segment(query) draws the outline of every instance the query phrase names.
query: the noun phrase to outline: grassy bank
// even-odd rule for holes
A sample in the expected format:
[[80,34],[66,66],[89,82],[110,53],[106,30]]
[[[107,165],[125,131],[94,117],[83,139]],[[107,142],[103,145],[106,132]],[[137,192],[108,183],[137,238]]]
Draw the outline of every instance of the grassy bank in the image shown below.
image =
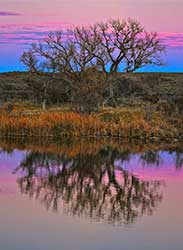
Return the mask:
[[[40,92],[31,87],[30,80],[27,73],[14,72],[10,73],[0,74],[0,137],[23,137],[27,138],[36,137],[47,138],[51,137],[57,139],[61,137],[110,137],[121,138],[131,140],[146,140],[170,142],[183,141],[183,73],[144,73],[124,74],[120,73],[113,79],[116,83],[116,90],[115,97],[120,108],[101,108],[97,113],[87,114],[80,114],[71,110],[77,107],[77,103],[72,105],[70,101],[65,98],[65,93],[61,93],[57,90],[63,91],[62,87],[57,88],[48,93],[49,98],[48,107],[52,106],[45,113],[40,109],[41,105],[41,97]],[[42,82],[41,78],[35,75],[36,87]]]
[[123,108],[119,109],[109,108],[101,109],[99,112],[91,114],[81,114],[64,109],[51,109],[46,112],[43,112],[39,109],[24,109],[22,106],[22,109],[15,109],[10,115],[1,110],[0,121],[0,136],[3,137],[49,137],[59,138],[64,136],[69,137],[113,137],[127,139],[149,140],[178,141],[183,140],[183,120],[182,116],[173,115],[169,116],[165,115],[161,112],[149,110],[149,111],[140,109],[128,108]]

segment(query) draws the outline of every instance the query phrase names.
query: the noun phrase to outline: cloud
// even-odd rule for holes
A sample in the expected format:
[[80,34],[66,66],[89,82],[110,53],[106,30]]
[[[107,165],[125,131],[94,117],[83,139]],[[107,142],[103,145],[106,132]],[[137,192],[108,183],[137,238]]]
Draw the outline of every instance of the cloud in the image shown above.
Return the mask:
[[[45,38],[48,34],[50,32],[58,31],[62,29],[64,31],[64,35],[66,36],[68,35],[66,29],[68,27],[67,24],[63,23],[45,23],[44,25],[40,24],[32,24],[16,25],[12,24],[8,25],[0,25],[0,44],[12,45],[15,44],[20,46],[25,45],[25,44],[29,46],[30,45],[34,42],[36,42]],[[168,48],[166,49],[183,49],[183,33],[177,33],[161,32],[163,33],[158,33],[158,36],[163,44]]]
[[183,48],[183,33],[159,33],[159,37],[162,43],[169,48]]
[[22,14],[20,13],[12,12],[4,11],[0,11],[0,16],[19,16]]

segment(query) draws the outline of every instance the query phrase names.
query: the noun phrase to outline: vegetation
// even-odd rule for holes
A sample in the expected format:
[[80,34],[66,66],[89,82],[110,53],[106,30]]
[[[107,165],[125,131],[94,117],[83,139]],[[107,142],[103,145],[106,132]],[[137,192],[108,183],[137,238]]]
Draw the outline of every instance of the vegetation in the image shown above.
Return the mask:
[[79,136],[102,137],[114,137],[139,139],[143,140],[146,139],[163,140],[168,141],[176,139],[177,140],[182,140],[183,131],[182,116],[170,116],[164,115],[163,111],[149,111],[143,111],[140,109],[124,109],[104,108],[96,113],[86,114],[82,114],[70,111],[67,109],[51,109],[44,113],[41,109],[34,109],[26,111],[26,107],[22,110],[22,105],[13,107],[16,109],[9,114],[8,114],[2,110],[0,117],[0,134],[4,136],[17,136],[30,137],[34,136],[47,137],[53,137],[58,138],[64,136],[81,137]]
[[[140,108],[144,109],[146,106],[150,105],[153,109],[160,108],[175,114],[181,114],[183,111],[183,73],[134,73],[132,74],[118,73],[115,81],[115,99],[117,100],[119,107],[132,108]],[[41,78],[45,77],[34,75],[34,82],[36,82],[37,90],[33,88],[29,78],[29,73],[21,72],[15,72],[11,73],[0,74],[0,100],[1,104],[9,102],[13,105],[16,102],[26,102],[29,109],[32,104],[40,106],[42,101],[41,96]],[[77,109],[78,104],[73,105],[66,93],[63,82],[60,81],[56,84],[48,89],[48,107],[54,105],[58,107],[61,106],[69,106],[73,109]],[[94,94],[88,91],[87,95],[84,96],[88,98]],[[92,99],[95,105],[95,99]],[[108,103],[112,106],[110,100]],[[81,95],[77,98],[81,99]],[[95,77],[94,73],[92,77]]]

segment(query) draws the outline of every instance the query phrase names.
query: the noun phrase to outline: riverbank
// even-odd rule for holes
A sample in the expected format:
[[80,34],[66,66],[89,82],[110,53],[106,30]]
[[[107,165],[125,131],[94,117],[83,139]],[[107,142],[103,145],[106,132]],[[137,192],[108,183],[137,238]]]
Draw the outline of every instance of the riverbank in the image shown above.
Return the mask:
[[58,139],[62,137],[106,137],[126,139],[131,140],[175,142],[183,140],[183,119],[181,115],[167,115],[160,111],[156,111],[131,108],[105,108],[96,113],[88,114],[81,114],[65,108],[52,108],[45,112],[44,112],[39,109],[34,110],[32,109],[16,109],[9,114],[5,112],[1,111],[0,120],[0,137],[20,137],[27,138],[36,137],[49,138],[49,137]]

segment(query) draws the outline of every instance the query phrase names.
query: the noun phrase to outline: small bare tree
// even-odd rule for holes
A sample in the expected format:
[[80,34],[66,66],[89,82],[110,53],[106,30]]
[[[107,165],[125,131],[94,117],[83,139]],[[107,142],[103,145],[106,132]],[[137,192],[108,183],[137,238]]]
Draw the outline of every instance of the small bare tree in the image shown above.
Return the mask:
[[50,65],[47,61],[40,62],[40,56],[39,52],[40,52],[38,49],[39,47],[35,45],[32,45],[32,48],[28,51],[23,53],[20,59],[20,60],[27,68],[29,73],[29,79],[30,87],[37,93],[41,96],[42,104],[42,108],[45,112],[46,108],[46,104],[48,100],[48,90],[50,86],[51,86],[53,82],[54,72],[55,72],[53,66],[51,71],[49,71]]

